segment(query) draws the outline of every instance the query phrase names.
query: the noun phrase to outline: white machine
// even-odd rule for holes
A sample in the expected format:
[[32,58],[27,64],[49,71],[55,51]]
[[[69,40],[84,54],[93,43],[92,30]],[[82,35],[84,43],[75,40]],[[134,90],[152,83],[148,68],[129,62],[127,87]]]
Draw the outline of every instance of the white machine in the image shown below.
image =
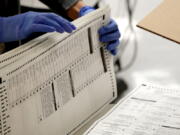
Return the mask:
[[87,122],[104,107],[109,104],[112,100],[116,98],[116,86],[113,65],[113,59],[110,53],[104,49],[104,45],[99,41],[98,32],[97,32],[100,27],[108,23],[109,19],[110,9],[105,7],[88,14],[88,15],[80,18],[73,22],[77,26],[77,30],[70,34],[66,33],[62,34],[56,33],[48,33],[28,43],[2,55],[0,55],[0,135],[71,135]]

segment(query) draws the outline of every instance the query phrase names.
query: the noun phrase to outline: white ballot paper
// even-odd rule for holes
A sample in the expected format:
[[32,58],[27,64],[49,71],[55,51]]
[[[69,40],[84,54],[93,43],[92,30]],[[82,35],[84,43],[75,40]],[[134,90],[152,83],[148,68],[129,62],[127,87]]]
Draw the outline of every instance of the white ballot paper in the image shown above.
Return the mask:
[[165,89],[149,85],[142,85],[137,88],[130,94],[122,100],[109,112],[102,118],[95,123],[84,135],[180,135],[180,90]]
[[95,115],[116,98],[117,93],[116,84],[113,66],[113,57],[105,48],[105,44],[99,41],[99,37],[98,30],[109,22],[110,16],[110,11],[109,7],[104,7],[88,14],[88,15],[81,17],[73,22],[77,29],[70,34],[68,33],[49,33],[35,39],[7,53],[0,55],[0,135],[70,135],[77,131],[82,126],[90,120]]

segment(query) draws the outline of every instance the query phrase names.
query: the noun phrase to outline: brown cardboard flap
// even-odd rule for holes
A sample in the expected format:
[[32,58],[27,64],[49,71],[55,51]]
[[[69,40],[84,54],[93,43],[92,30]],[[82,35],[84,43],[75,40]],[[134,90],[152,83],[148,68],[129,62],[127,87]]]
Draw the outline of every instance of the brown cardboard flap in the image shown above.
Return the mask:
[[161,36],[178,43],[179,45],[180,43],[180,0],[165,0],[163,3],[154,10],[140,22],[137,26],[141,28],[156,34]]

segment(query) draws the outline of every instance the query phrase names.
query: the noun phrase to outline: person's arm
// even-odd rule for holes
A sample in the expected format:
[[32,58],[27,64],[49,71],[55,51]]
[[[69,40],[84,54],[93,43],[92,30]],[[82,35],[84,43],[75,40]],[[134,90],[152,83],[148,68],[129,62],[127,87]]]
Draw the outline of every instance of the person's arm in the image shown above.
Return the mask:
[[75,3],[72,7],[67,10],[67,15],[74,20],[75,18],[76,20],[79,16],[79,13],[81,8],[86,6],[86,5],[83,1],[79,1]]
[[86,6],[86,4],[82,1],[84,0],[39,0],[48,6],[53,10],[61,15],[63,14],[63,15],[65,14],[66,15],[73,20],[79,17],[79,12],[82,7]]

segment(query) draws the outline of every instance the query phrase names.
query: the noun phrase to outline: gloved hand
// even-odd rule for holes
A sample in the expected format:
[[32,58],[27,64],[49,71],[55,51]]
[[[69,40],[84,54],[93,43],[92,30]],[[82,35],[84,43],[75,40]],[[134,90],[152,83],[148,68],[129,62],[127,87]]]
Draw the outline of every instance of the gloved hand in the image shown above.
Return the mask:
[[53,13],[44,13],[32,12],[28,12],[23,14],[13,16],[11,17],[0,17],[0,42],[7,42],[21,40],[27,38],[31,33],[36,32],[52,32],[56,31],[61,33],[66,32],[70,33],[77,28],[71,23],[65,19]]
[[[116,23],[113,19],[111,19],[108,25],[104,26],[99,29],[100,40],[101,42],[108,43],[106,47],[106,49],[110,51],[112,53],[110,54],[116,55],[117,53],[117,48],[120,43],[120,40],[119,39],[121,35],[119,29],[118,30],[118,25]],[[80,17],[85,15],[95,10],[95,9],[89,6],[86,6],[82,8],[81,7],[79,15]]]

